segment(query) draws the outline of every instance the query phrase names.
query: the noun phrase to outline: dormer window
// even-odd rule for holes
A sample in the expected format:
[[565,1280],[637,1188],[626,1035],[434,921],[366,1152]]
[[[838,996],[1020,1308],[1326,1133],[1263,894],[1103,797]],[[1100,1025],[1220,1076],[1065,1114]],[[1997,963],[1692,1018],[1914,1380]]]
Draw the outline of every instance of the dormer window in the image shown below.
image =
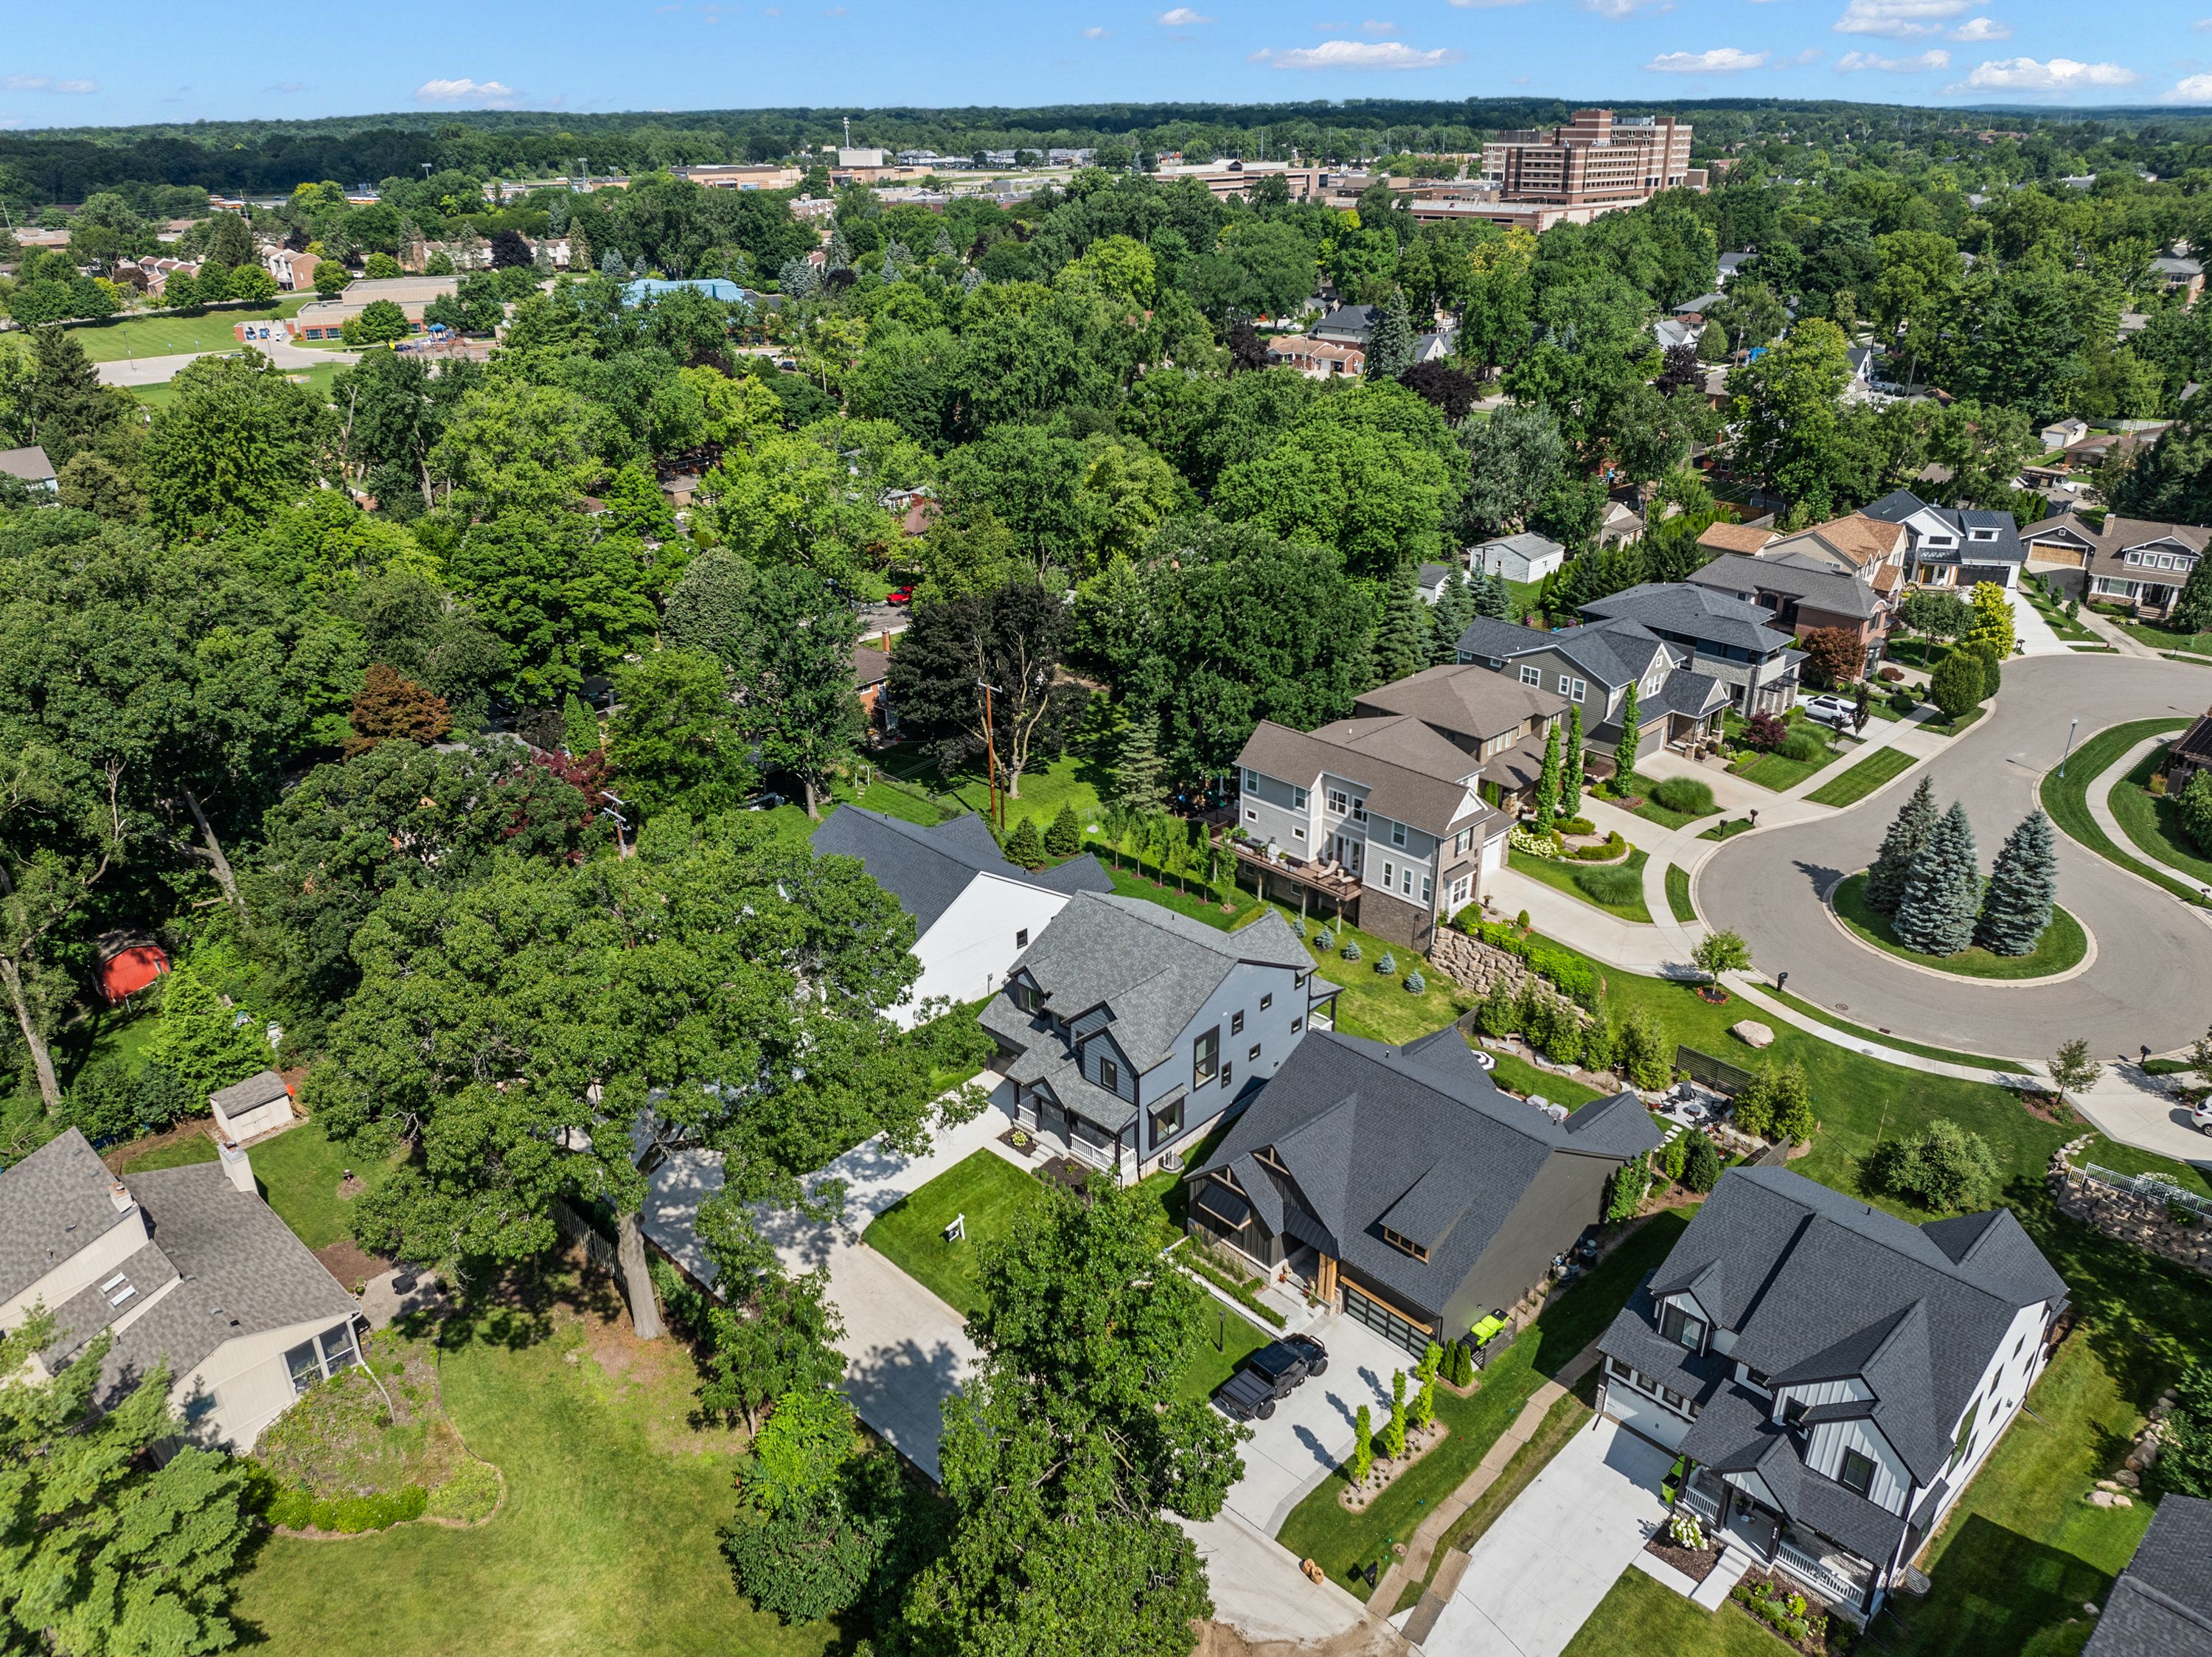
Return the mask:
[[1706,1331],[1705,1322],[1669,1302],[1662,1309],[1660,1328],[1662,1337],[1693,1352],[1701,1351]]
[[1838,1482],[1855,1494],[1865,1498],[1869,1494],[1876,1465],[1871,1458],[1857,1449],[1844,1448],[1838,1474]]
[[1365,797],[1355,797],[1352,802],[1352,816],[1354,822],[1364,825],[1368,821]]
[[1010,986],[1010,992],[1016,1004],[1021,1010],[1033,1014],[1039,1010],[1039,1003],[1036,992],[1033,986],[1024,981],[1017,979]]
[[1425,1263],[1429,1258],[1427,1250],[1407,1237],[1387,1227],[1382,1227],[1382,1236],[1388,1244],[1416,1259]]

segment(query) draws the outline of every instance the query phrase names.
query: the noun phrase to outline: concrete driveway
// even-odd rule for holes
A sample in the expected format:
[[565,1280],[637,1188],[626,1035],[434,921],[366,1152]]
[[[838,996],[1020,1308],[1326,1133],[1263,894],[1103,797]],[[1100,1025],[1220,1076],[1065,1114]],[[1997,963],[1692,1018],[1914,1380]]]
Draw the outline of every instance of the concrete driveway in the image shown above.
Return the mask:
[[1628,1432],[1611,1419],[1601,1418],[1571,1441],[1475,1544],[1456,1590],[1421,1646],[1427,1657],[1558,1657],[1665,1518],[1659,1487],[1672,1459],[1668,1453]]
[[1409,1396],[1416,1359],[1358,1322],[1337,1314],[1326,1314],[1300,1329],[1322,1341],[1330,1356],[1326,1374],[1302,1385],[1279,1405],[1272,1419],[1249,1423],[1253,1437],[1241,1447],[1246,1473],[1227,1496],[1228,1508],[1272,1538],[1293,1510],[1350,1453],[1355,1437],[1356,1410],[1368,1404],[1377,1430],[1389,1414],[1392,1373],[1407,1371]]
[[[1696,894],[1706,920],[1745,936],[1760,972],[1787,969],[1791,990],[1861,1024],[1946,1047],[2026,1060],[2044,1059],[2069,1037],[2085,1036],[2096,1053],[2175,1051],[2203,1031],[2203,985],[2212,982],[2212,923],[2164,892],[2060,835],[2058,898],[2099,939],[2099,956],[2087,972],[2060,983],[2008,984],[1893,970],[1828,922],[1820,896],[1836,879],[1869,865],[1891,818],[1918,779],[1916,771],[1846,810],[1740,836],[1719,846],[1698,872]],[[2072,654],[2017,658],[2008,664],[1997,706],[1929,763],[1939,805],[1966,801],[1985,869],[2013,827],[2036,806],[2041,777],[2059,763],[2072,717],[2080,716],[2081,740],[2108,726],[2148,717],[2197,716],[2212,688],[2202,668],[2164,661]]]

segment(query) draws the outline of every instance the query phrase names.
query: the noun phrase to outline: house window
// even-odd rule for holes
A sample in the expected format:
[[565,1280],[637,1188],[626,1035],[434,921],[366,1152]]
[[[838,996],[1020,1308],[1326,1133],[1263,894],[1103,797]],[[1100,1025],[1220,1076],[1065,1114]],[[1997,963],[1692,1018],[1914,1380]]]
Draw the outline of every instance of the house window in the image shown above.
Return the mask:
[[1661,674],[1656,671],[1647,676],[1644,683],[1643,695],[1656,695],[1661,686]]
[[1421,889],[1420,895],[1422,903],[1425,905],[1431,902],[1432,895],[1432,876],[1425,874],[1421,880]]
[[1383,1240],[1391,1246],[1419,1260],[1425,1262],[1429,1258],[1427,1249],[1386,1226],[1381,1228]]
[[1588,687],[1586,681],[1578,678],[1573,680],[1571,698],[1577,703],[1583,703],[1586,698]]
[[286,1355],[286,1362],[295,1395],[306,1392],[322,1376],[315,1343],[311,1340],[289,1349]]
[[1661,1332],[1664,1337],[1692,1351],[1702,1349],[1706,1327],[1703,1320],[1689,1314],[1678,1306],[1669,1303],[1662,1310],[1661,1317]]
[[1563,673],[1558,675],[1557,691],[1563,696],[1569,696],[1573,681],[1571,675]]
[[1155,1145],[1181,1131],[1183,1124],[1183,1102],[1179,1099],[1153,1112],[1152,1118],[1152,1139]]
[[1011,993],[1017,1006],[1025,1012],[1034,1013],[1037,1010],[1035,990],[1027,983],[1018,981],[1010,985]]
[[1231,1025],[1231,1034],[1237,1034],[1243,1032],[1245,1020],[1245,1014],[1241,1009],[1232,1013]]
[[1292,806],[1294,809],[1304,809],[1308,803],[1308,794],[1306,789],[1300,787],[1292,787]]
[[1364,825],[1368,821],[1365,797],[1356,797],[1352,803],[1352,814],[1353,821]]
[[1522,684],[1534,687],[1540,687],[1542,678],[1540,668],[1532,665],[1523,665],[1520,669],[1520,678]]
[[1396,847],[1405,847],[1407,844],[1407,831],[1405,824],[1395,822],[1391,825],[1391,844]]
[[1473,832],[1472,828],[1462,830],[1455,838],[1453,843],[1453,852],[1455,856],[1465,855],[1472,843]]
[[1259,1005],[1261,1011],[1267,1010],[1272,1005],[1272,992],[1263,994]]
[[1026,948],[1030,940],[1030,934],[1027,929],[1018,929],[1016,941],[1018,949]]
[[1455,881],[1450,890],[1449,906],[1455,913],[1469,901],[1472,894],[1472,876],[1462,875]]
[[1304,841],[1307,838],[1306,831],[1302,827],[1297,827],[1292,830],[1294,838],[1298,841]]
[[1193,1088],[1212,1082],[1218,1067],[1220,1036],[1218,1026],[1200,1034],[1194,1044]]
[[1292,1019],[1290,1027],[1291,1033],[1296,1034],[1303,1029],[1303,1017]]
[[1843,1453],[1838,1480],[1844,1487],[1863,1497],[1869,1496],[1875,1469],[1875,1462],[1859,1450],[1846,1448]]
[[1233,1066],[1226,1062],[1221,1065],[1220,1076],[1221,1084],[1225,1089],[1231,1084]]
[[1615,1377],[1626,1380],[1632,1381],[1635,1372],[1631,1368],[1617,1358],[1608,1357],[1607,1362],[1610,1373]]
[[1808,1406],[1802,1396],[1791,1396],[1784,1401],[1783,1408],[1783,1419],[1786,1426],[1795,1427],[1800,1422],[1807,1411]]
[[1248,1063],[1256,1063],[1260,1058],[1261,1052],[1261,1045],[1255,1043],[1249,1048],[1248,1053]]
[[1747,1384],[1762,1392],[1771,1392],[1771,1379],[1766,1373],[1746,1367],[1745,1380]]
[[1258,821],[1258,814],[1255,809],[1249,807],[1244,809],[1243,815],[1246,821]]
[[1257,772],[1247,769],[1244,772],[1244,790],[1249,793],[1257,793],[1260,787],[1260,777]]
[[1097,1072],[1097,1080],[1100,1086],[1109,1091],[1118,1094],[1119,1075],[1117,1063],[1112,1059],[1103,1056],[1098,1059]]
[[1345,791],[1331,789],[1328,793],[1328,808],[1333,814],[1342,815],[1347,811],[1348,801]]
[[1947,1470],[1956,1468],[1969,1454],[1980,1404],[1978,1398],[1966,1412],[1959,1429]]
[[1389,859],[1384,859],[1382,864],[1382,884],[1386,891],[1395,886],[1395,866]]

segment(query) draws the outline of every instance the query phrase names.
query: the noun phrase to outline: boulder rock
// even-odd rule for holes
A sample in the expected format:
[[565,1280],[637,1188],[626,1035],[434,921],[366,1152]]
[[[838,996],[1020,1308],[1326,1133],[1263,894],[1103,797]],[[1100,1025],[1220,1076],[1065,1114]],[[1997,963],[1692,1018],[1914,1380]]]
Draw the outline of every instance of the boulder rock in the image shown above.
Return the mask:
[[2102,1508],[2109,1508],[2114,1505],[2117,1499],[2112,1492],[2101,1489],[2094,1489],[2086,1495],[2084,1499],[2088,1504]]
[[2112,1496],[2111,1505],[2118,1508],[2128,1508],[2133,1506],[2132,1499],[2124,1493]]
[[2140,1489],[2141,1485],[2140,1475],[2132,1471],[2124,1470],[2117,1477],[2117,1483],[2125,1489],[2131,1490]]
[[1764,1049],[1772,1045],[1775,1039],[1773,1030],[1765,1024],[1753,1020],[1742,1020],[1730,1027],[1730,1034],[1754,1049]]

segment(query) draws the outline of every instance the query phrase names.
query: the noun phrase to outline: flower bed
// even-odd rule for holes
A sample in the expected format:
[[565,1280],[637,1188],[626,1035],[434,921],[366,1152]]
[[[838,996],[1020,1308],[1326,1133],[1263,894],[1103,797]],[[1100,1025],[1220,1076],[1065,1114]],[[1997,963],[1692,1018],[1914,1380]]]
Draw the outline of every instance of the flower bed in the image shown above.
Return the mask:
[[1794,1648],[1811,1657],[1843,1657],[1857,1645],[1857,1630],[1848,1621],[1830,1612],[1828,1606],[1816,1597],[1808,1596],[1794,1581],[1770,1573],[1755,1571],[1748,1574],[1730,1590],[1729,1598]]
[[1381,1454],[1377,1434],[1377,1453],[1367,1478],[1356,1485],[1349,1484],[1338,1495],[1339,1504],[1352,1513],[1362,1512],[1447,1438],[1450,1429],[1439,1419],[1425,1428],[1407,1427],[1406,1455],[1394,1460]]
[[1717,1565],[1722,1550],[1717,1545],[1703,1550],[1692,1550],[1672,1542],[1663,1532],[1656,1534],[1646,1544],[1646,1550],[1691,1579],[1692,1582],[1702,1582]]

